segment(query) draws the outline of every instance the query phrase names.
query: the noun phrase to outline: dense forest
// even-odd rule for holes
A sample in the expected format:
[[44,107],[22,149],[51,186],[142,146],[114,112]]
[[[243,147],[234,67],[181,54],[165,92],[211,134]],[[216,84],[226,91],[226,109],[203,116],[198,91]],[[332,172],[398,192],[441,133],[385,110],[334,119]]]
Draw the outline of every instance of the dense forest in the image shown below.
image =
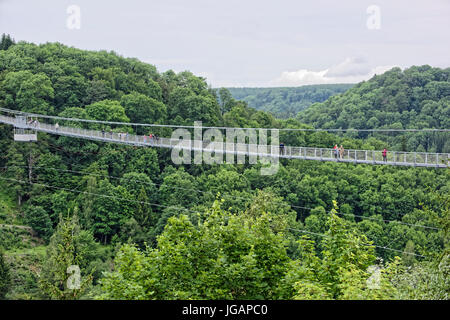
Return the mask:
[[[394,129],[408,129],[441,128],[448,129],[450,125],[450,68],[445,69],[433,68],[429,66],[414,66],[403,71],[399,68],[394,68],[384,74],[378,75],[367,81],[359,83],[343,94],[334,96],[322,103],[317,103],[298,113],[297,119],[303,123],[310,124],[317,128]],[[384,134],[382,139],[387,140],[399,150],[442,152],[446,153],[450,152],[450,141],[447,134],[431,133],[415,133],[398,136],[392,134]],[[361,138],[367,133],[360,133]]]
[[[418,168],[295,160],[281,160],[279,172],[270,176],[260,176],[259,165],[174,165],[169,150],[118,145],[39,133],[37,143],[13,142],[12,127],[0,124],[0,299],[449,299],[449,233],[450,209],[448,169]],[[313,106],[296,118],[278,119],[269,113],[249,107],[245,101],[236,100],[227,89],[210,89],[204,79],[187,71],[159,73],[154,66],[110,52],[85,51],[55,43],[38,45],[13,41],[5,36],[0,44],[0,107],[50,115],[111,121],[189,125],[198,120],[213,126],[280,128],[360,127],[359,123],[341,123],[336,100],[360,98],[354,105],[358,119],[368,116],[375,96],[381,96],[389,101],[393,77],[401,83],[412,83],[412,92],[420,92],[415,104],[417,120],[425,110],[431,110],[425,126],[449,127],[439,108],[448,109],[448,71],[426,67],[414,67],[404,73],[394,70],[357,85],[345,93]],[[286,145],[329,147],[337,143],[347,147],[374,150],[396,147],[385,135],[358,136],[306,131],[281,131],[280,138]],[[389,103],[388,110],[383,99],[378,106],[381,113],[405,114],[396,102]],[[148,129],[104,125],[101,129],[121,132],[128,130],[148,134]],[[395,125],[397,118],[383,118],[380,114],[378,127]],[[77,269],[81,275],[79,286],[74,289],[70,284]],[[155,129],[160,136],[171,135],[168,129]]]
[[286,119],[296,116],[298,112],[305,109],[314,103],[326,101],[331,96],[342,93],[355,85],[353,84],[324,84],[322,85],[307,85],[299,87],[286,87],[264,88],[227,88],[234,99],[244,101],[252,108],[268,112],[278,118]]

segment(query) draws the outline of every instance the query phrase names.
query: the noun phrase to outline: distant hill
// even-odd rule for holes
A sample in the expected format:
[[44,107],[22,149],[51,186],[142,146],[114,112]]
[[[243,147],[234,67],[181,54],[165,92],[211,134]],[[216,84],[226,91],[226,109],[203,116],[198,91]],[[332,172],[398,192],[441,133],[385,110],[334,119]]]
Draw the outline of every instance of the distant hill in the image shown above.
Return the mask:
[[234,99],[241,100],[247,102],[250,107],[271,113],[278,118],[287,118],[294,117],[300,111],[317,102],[322,102],[326,100],[330,97],[337,94],[342,93],[354,86],[354,84],[327,84],[323,85],[310,85],[298,87],[261,88],[228,88]]
[[[367,81],[359,83],[341,95],[334,96],[322,103],[317,103],[298,113],[297,119],[304,123],[310,124],[317,128],[348,128],[367,129],[390,128],[401,129],[412,128],[416,129],[429,128],[435,128],[446,129],[450,128],[450,68],[442,69],[426,65],[422,66],[414,66],[403,71],[399,68],[394,68],[381,75],[377,75]],[[438,152],[448,152],[450,148],[450,140],[447,133],[442,134],[414,135],[405,135],[402,149],[415,150],[418,145],[422,145],[427,150],[432,150]]]

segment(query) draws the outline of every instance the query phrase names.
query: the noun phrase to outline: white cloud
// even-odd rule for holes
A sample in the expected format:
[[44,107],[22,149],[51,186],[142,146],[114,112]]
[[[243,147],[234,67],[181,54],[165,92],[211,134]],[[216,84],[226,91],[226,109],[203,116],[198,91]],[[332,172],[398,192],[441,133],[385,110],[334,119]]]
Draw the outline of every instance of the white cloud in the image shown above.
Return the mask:
[[369,66],[367,62],[364,58],[360,57],[354,57],[350,58],[347,58],[342,62],[329,68],[325,76],[328,77],[341,77],[358,76],[367,75],[371,71]]
[[368,63],[364,58],[358,57],[351,57],[338,64],[323,70],[317,71],[302,69],[295,71],[285,71],[277,78],[270,82],[270,86],[297,86],[317,84],[350,83],[355,83],[370,79],[370,78],[376,74],[381,74],[396,66],[393,65],[389,66],[382,66],[370,67]]

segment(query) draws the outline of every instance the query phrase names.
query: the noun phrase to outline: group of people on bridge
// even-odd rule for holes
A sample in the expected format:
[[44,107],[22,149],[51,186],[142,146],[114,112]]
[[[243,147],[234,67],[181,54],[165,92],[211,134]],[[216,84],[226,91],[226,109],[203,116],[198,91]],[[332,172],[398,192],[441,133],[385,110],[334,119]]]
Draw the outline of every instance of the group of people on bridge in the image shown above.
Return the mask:
[[337,144],[335,144],[335,146],[333,148],[334,157],[337,159],[340,158],[338,159],[343,159],[344,155],[344,149],[342,144],[339,148]]
[[27,123],[29,125],[34,127],[38,127],[39,126],[39,122],[38,119],[32,120],[34,119],[30,118]]
[[143,137],[144,139],[144,143],[147,143],[145,142],[150,141],[152,144],[155,140],[158,141],[159,139],[159,137],[155,134],[151,134],[151,132],[148,136],[144,135]]
[[[335,159],[344,159],[344,152],[345,150],[342,144],[341,144],[339,148],[337,144],[335,144],[333,148],[333,154]],[[285,153],[285,147],[284,143],[280,143],[279,147],[280,153],[280,155],[284,155]],[[383,160],[385,162],[387,162],[387,150],[385,147],[382,152]]]
[[[159,140],[159,137],[155,134],[150,133],[149,135],[143,135],[143,139],[144,143],[150,142],[151,143],[152,143]],[[124,132],[119,132],[118,135],[120,140],[123,141],[129,141],[129,134],[128,132],[122,133]],[[109,134],[110,139],[113,139],[113,131],[111,130],[110,129]],[[105,138],[105,134],[106,134],[105,130],[102,130],[102,137]]]
[[[343,159],[344,155],[344,149],[342,144],[339,148],[337,144],[336,143],[333,149],[334,157],[337,159]],[[385,147],[382,152],[383,160],[383,162],[387,162],[387,150]]]

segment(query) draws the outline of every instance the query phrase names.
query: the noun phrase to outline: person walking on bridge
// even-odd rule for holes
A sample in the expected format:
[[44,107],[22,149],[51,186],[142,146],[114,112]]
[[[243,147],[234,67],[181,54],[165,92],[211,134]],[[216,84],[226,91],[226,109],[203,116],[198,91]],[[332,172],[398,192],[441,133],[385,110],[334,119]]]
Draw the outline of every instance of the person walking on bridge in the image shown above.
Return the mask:
[[340,159],[343,159],[344,155],[344,149],[342,144],[339,149]]
[[337,160],[338,158],[339,153],[339,149],[336,143],[333,149],[334,156]]
[[387,150],[385,147],[382,152],[383,160],[385,162],[387,162]]
[[154,136],[151,132],[149,135],[149,139],[152,146],[154,143]]

